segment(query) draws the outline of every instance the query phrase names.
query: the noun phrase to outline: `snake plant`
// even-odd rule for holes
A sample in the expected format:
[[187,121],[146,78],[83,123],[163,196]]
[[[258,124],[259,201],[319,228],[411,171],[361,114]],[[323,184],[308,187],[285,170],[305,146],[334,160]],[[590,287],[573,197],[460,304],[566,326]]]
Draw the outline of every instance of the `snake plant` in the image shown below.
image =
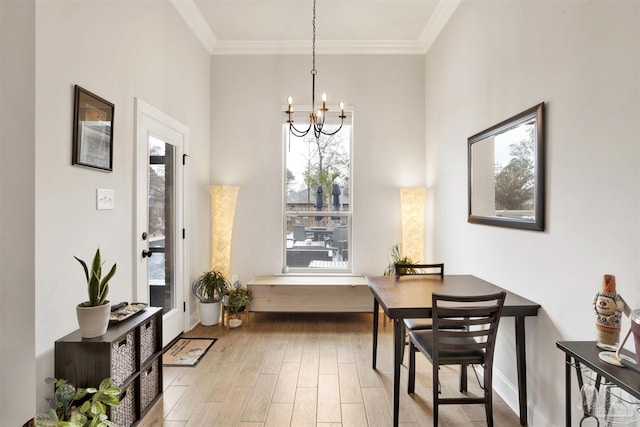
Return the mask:
[[75,256],[74,257],[82,266],[84,270],[87,282],[89,300],[81,304],[83,306],[88,306],[92,307],[99,306],[105,303],[109,289],[109,282],[116,272],[116,264],[114,264],[109,272],[106,276],[102,277],[102,267],[104,263],[101,259],[99,247],[94,256],[91,266],[91,270],[89,270],[87,264],[79,258]]

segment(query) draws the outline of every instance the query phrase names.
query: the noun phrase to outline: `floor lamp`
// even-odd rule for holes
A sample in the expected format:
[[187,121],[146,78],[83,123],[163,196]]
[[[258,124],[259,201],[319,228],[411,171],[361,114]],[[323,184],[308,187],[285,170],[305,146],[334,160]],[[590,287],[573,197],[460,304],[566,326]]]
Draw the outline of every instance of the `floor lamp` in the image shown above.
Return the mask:
[[426,187],[410,187],[408,188],[400,188],[401,204],[402,233],[401,248],[402,251],[401,255],[409,257],[414,263],[419,263],[424,262],[425,230],[425,209]]
[[219,270],[227,279],[230,279],[230,264],[232,235],[236,204],[239,187],[235,186],[218,185],[210,186],[211,212],[211,268]]

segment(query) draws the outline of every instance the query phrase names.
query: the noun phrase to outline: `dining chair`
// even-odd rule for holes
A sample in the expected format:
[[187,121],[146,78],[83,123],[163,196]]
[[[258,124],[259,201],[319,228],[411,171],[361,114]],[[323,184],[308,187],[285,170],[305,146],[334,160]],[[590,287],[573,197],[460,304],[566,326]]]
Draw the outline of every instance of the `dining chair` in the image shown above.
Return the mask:
[[413,263],[409,264],[403,263],[395,263],[394,266],[396,281],[400,280],[400,276],[413,275],[439,275],[442,279],[444,276],[444,263],[418,264]]
[[[401,276],[414,275],[439,275],[442,280],[444,277],[444,263],[422,264],[415,264],[395,263],[394,266],[396,281],[400,280]],[[415,330],[428,330],[432,329],[432,320],[428,318],[408,318],[403,320],[403,335],[405,338],[405,346],[408,345],[408,331]],[[404,359],[404,346],[401,352],[401,358]]]
[[295,245],[295,242],[303,242],[307,239],[309,238],[313,238],[313,233],[307,233],[304,224],[300,223],[297,223],[293,224],[293,240]]
[[[432,294],[432,310],[433,330],[416,330],[409,333],[410,339],[408,393],[413,394],[415,390],[415,354],[418,350],[432,362],[433,412],[433,426],[438,427],[438,405],[443,404],[484,404],[488,427],[493,427],[492,388],[492,375],[495,344],[499,322],[506,295],[505,291],[495,294],[472,296],[457,296],[438,294]],[[439,367],[443,365],[459,365],[466,370],[469,365],[481,365],[483,369],[483,397],[472,396],[440,398]]]
[[339,255],[339,260],[346,260],[346,253],[348,253],[348,226],[336,226],[333,230],[332,235],[325,243],[325,248],[332,250],[335,254]]

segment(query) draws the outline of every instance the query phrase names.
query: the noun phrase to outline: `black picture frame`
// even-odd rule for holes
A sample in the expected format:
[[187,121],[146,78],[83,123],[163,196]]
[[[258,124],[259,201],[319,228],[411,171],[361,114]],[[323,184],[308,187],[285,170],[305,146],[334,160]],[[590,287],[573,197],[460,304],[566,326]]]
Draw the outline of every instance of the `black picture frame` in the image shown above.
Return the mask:
[[[468,222],[473,223],[520,229],[539,231],[545,231],[545,168],[545,138],[544,101],[469,138],[468,140]],[[497,145],[500,137],[518,129],[526,130],[528,137],[515,141],[528,142],[530,148],[524,150],[520,147],[519,153],[526,152],[526,157],[515,157],[507,164],[500,164]],[[514,193],[522,197],[517,207],[510,207],[505,203],[499,201],[498,188],[505,188],[499,178],[499,169],[508,171],[504,175],[521,185]],[[522,168],[528,164],[527,176],[515,176],[515,168]]]
[[113,169],[113,130],[114,104],[95,94],[75,84],[74,95],[73,144],[72,165],[76,165],[111,172]]

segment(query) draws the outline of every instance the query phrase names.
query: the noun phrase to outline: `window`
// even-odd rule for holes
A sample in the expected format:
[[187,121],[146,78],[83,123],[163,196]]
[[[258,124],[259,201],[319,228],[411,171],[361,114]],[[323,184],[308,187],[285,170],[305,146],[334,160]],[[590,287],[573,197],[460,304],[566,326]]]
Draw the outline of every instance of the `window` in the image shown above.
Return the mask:
[[[315,137],[312,132],[303,137],[296,137],[289,132],[289,123],[283,122],[284,163],[285,167],[284,176],[284,271],[315,273],[351,271],[351,227],[352,223],[351,198],[352,119],[349,112],[343,126],[335,135]],[[325,124],[325,131],[335,131],[340,125],[332,124]],[[299,123],[298,128],[304,127],[304,123]]]

